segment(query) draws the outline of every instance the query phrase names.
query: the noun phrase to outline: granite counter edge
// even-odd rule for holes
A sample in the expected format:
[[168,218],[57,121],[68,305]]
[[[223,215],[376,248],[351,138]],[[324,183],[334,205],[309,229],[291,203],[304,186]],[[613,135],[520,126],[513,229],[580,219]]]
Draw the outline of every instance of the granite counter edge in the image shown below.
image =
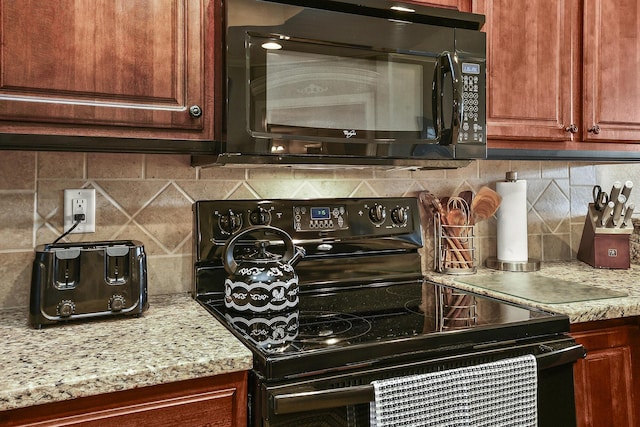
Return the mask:
[[571,324],[638,316],[640,316],[640,298],[635,296],[564,303],[555,304],[535,302],[515,296],[456,281],[456,275],[446,275],[435,272],[424,276],[427,280],[438,284],[452,287],[477,294],[516,304],[523,305],[568,316]]

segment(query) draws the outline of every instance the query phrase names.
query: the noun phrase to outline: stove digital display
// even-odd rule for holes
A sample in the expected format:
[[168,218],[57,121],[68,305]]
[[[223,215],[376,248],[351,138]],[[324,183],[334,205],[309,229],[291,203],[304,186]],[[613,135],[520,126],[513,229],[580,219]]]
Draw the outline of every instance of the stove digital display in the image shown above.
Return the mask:
[[345,205],[306,206],[302,205],[293,207],[294,219],[294,230],[300,232],[304,232],[308,231],[315,232],[319,230],[324,232],[331,231],[347,230],[350,227],[347,219],[347,209]]
[[311,207],[310,210],[310,215],[312,220],[321,220],[330,219],[330,208],[326,207]]

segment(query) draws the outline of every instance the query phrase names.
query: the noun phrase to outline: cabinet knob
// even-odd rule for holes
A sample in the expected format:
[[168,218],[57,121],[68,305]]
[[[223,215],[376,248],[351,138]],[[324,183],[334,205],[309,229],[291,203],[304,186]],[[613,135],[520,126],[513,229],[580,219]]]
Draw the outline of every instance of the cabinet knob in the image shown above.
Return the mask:
[[202,116],[203,112],[200,106],[196,105],[194,105],[189,107],[189,113],[192,118],[198,118]]
[[588,132],[596,134],[598,134],[600,133],[600,129],[599,125],[595,124],[597,125],[595,125],[588,129]]
[[576,125],[574,124],[572,124],[565,128],[565,131],[572,133],[577,133],[578,131],[578,129]]

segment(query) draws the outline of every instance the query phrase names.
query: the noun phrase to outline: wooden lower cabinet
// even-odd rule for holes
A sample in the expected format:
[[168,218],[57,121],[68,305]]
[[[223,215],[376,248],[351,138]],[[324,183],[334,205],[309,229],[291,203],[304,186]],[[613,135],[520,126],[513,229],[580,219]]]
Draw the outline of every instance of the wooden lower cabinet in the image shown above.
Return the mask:
[[640,426],[640,343],[640,318],[629,318],[576,324],[572,325],[571,335],[588,350],[586,358],[577,362],[574,368],[576,407],[578,427],[631,427]]
[[247,372],[239,372],[211,377],[184,381],[100,395],[0,412],[0,425],[4,427],[15,426],[84,426],[93,427],[112,426],[125,427],[142,426],[167,427],[171,426],[244,427],[247,423]]

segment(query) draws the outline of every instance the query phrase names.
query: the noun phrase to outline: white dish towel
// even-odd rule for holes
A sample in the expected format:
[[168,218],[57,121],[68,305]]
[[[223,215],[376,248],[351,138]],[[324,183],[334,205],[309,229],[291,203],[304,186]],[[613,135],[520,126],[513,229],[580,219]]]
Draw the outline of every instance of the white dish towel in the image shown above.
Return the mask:
[[371,425],[378,427],[404,426],[425,427],[537,427],[537,372],[536,359],[532,354],[484,364],[419,375],[376,381],[372,382],[375,392],[375,401],[371,403]]

